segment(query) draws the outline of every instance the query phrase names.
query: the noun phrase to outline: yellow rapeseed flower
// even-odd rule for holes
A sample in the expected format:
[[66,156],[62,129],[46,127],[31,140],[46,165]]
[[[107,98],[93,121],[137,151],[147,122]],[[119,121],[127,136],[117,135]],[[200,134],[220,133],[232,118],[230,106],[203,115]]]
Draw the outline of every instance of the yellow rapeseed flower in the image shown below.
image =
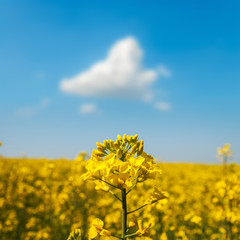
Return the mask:
[[222,156],[227,157],[231,157],[233,153],[232,149],[231,148],[231,144],[227,143],[226,144],[225,143],[221,149],[220,146],[217,150],[219,158],[220,157]]
[[98,190],[102,190],[106,192],[110,191],[109,190],[109,187],[106,183],[98,181],[96,181],[96,184],[95,189]]
[[148,199],[149,204],[152,204],[160,200],[167,198],[167,197],[166,193],[161,192],[155,185],[154,190],[154,191],[151,196],[150,199]]
[[152,224],[150,223],[145,227],[143,227],[142,220],[140,220],[142,219],[138,220],[138,228],[139,228],[136,232],[137,235],[140,236],[146,236],[147,238],[148,234],[149,236],[148,231]]
[[89,239],[93,239],[97,237],[98,235],[105,236],[111,236],[111,232],[105,229],[103,229],[104,224],[102,220],[98,218],[97,218],[93,220],[91,226],[89,230],[89,235],[88,233]]
[[79,229],[75,229],[75,230],[71,232],[67,240],[81,240],[81,230]]

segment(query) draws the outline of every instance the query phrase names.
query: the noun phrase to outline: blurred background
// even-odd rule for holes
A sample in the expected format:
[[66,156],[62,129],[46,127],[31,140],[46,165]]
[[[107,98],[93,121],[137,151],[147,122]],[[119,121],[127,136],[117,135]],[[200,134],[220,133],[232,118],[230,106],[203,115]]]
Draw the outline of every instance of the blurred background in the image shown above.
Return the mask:
[[139,138],[144,140],[146,151],[156,158],[168,162],[187,162],[216,163],[216,148],[224,143],[231,143],[234,150],[234,159],[239,163],[240,153],[240,39],[240,28],[239,1],[163,1],[55,1],[51,0],[29,1],[0,0],[0,140],[3,144],[0,153],[4,156],[16,157],[20,156],[56,158],[62,157],[73,158],[81,151],[91,152],[97,142],[101,142],[105,139],[116,139],[117,134],[139,134]]

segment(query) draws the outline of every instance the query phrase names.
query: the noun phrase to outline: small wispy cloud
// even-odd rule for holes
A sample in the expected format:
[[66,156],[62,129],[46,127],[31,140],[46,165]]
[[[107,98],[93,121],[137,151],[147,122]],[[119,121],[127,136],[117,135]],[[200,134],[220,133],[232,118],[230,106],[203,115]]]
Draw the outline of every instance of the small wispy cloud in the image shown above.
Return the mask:
[[18,109],[14,112],[14,116],[15,115],[19,117],[32,117],[36,115],[43,110],[46,109],[49,104],[49,99],[45,99],[47,98],[43,99],[40,103],[30,106],[29,106],[22,107]]
[[79,113],[82,114],[92,114],[97,112],[97,108],[95,104],[89,103],[87,104],[82,104],[79,109]]
[[161,111],[168,111],[172,109],[170,108],[172,108],[170,103],[161,101],[155,103],[155,108]]
[[46,78],[46,73],[43,71],[39,71],[35,73],[35,78],[38,80],[42,80]]
[[158,67],[157,70],[159,76],[162,76],[168,78],[172,76],[172,72],[167,68],[164,66],[162,65]]
[[94,64],[88,69],[73,77],[63,79],[60,83],[60,88],[64,93],[76,94],[83,97],[107,97],[130,98],[140,99],[150,101],[154,95],[153,84],[157,79],[159,77],[168,77],[172,74],[167,68],[161,65],[155,69],[145,69],[142,64],[143,52],[135,38],[131,37],[127,37],[115,43],[110,49],[106,59],[103,60]]

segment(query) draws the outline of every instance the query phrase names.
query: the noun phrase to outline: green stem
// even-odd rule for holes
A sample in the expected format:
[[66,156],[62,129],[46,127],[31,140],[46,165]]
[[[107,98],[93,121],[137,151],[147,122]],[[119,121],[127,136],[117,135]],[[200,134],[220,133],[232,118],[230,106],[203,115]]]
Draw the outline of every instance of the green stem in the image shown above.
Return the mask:
[[113,187],[113,188],[120,189],[120,188],[115,186],[100,178],[97,179],[99,180]]
[[126,193],[126,189],[122,189],[122,239],[125,240],[126,238],[127,220],[127,204]]
[[110,235],[116,238],[121,239],[123,238],[118,236],[117,236],[113,234]]
[[127,194],[132,191],[132,189],[136,186],[137,182],[127,191],[126,195]]
[[135,233],[131,234],[124,236],[127,238],[128,237],[137,236],[137,234]]
[[145,204],[140,207],[132,211],[126,213],[129,214],[135,212],[148,205],[150,204]]
[[122,201],[115,193],[110,190],[108,191],[120,201],[122,202]]

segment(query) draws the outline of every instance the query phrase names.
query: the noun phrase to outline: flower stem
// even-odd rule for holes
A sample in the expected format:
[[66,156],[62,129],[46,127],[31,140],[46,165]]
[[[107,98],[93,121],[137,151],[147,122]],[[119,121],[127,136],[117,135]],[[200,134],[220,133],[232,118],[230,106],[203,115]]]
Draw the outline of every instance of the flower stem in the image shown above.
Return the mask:
[[109,189],[109,193],[110,193],[114,196],[120,201],[122,202],[122,201],[115,193],[110,190]]
[[132,189],[136,186],[137,182],[137,180],[134,185],[128,190],[126,194],[127,194],[132,191]]
[[121,188],[115,186],[104,180],[100,178],[97,179],[109,185],[114,188],[119,189]]
[[127,220],[127,204],[126,193],[126,189],[122,189],[122,239],[125,240],[126,238]]
[[133,234],[126,235],[126,237],[130,237],[137,236],[137,234],[135,233],[131,233]]
[[132,211],[126,213],[129,214],[135,212],[148,205],[150,204],[145,204],[140,207]]
[[112,234],[110,235],[116,238],[121,239],[123,238],[116,235]]

